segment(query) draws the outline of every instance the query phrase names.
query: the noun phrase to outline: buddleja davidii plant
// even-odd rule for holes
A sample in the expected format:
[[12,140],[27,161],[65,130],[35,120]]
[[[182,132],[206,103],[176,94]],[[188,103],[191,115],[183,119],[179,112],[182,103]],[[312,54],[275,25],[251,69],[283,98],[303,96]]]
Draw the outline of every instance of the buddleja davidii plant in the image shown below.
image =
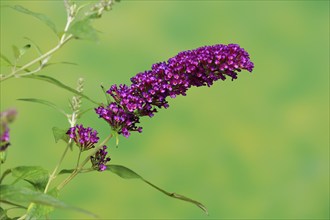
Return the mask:
[[[101,104],[83,94],[83,79],[78,79],[78,86],[75,90],[52,77],[38,74],[40,71],[53,63],[50,63],[52,55],[70,41],[74,39],[84,39],[95,40],[97,36],[95,31],[91,25],[91,21],[101,17],[104,11],[110,10],[114,1],[110,0],[102,0],[88,8],[87,5],[78,6],[73,1],[64,1],[67,12],[67,22],[62,32],[58,32],[53,22],[45,15],[31,11],[21,6],[6,6],[20,12],[33,16],[46,24],[58,37],[58,41],[57,45],[47,52],[43,54],[41,50],[32,40],[28,39],[31,43],[20,48],[13,45],[15,60],[11,61],[6,55],[1,54],[1,64],[11,67],[11,72],[6,74],[1,74],[1,83],[12,78],[29,78],[42,80],[54,84],[75,94],[70,103],[72,113],[68,114],[63,110],[50,101],[33,98],[19,99],[21,100],[43,104],[54,108],[67,117],[70,127],[69,129],[62,129],[54,127],[53,131],[56,143],[60,140],[66,141],[67,145],[59,161],[54,170],[50,173],[41,167],[33,166],[20,166],[10,169],[5,170],[1,175],[0,179],[1,187],[0,191],[1,195],[1,203],[6,205],[0,208],[0,213],[1,219],[10,219],[7,214],[9,210],[16,209],[23,209],[25,213],[20,217],[16,217],[13,219],[31,219],[47,217],[54,208],[61,208],[74,210],[82,212],[91,216],[95,216],[93,213],[71,206],[59,200],[58,195],[61,189],[79,174],[94,171],[103,171],[107,170],[127,179],[136,178],[141,180],[163,193],[174,198],[193,203],[207,212],[205,207],[201,203],[181,195],[174,193],[170,193],[152,184],[133,171],[121,165],[106,165],[110,160],[107,151],[107,146],[105,145],[112,136],[116,136],[116,140],[118,140],[118,134],[123,134],[128,138],[128,134],[125,127],[119,129],[118,125],[111,125],[113,132],[99,144],[96,143],[99,141],[98,133],[91,128],[81,125],[77,125],[77,121],[83,113],[80,110],[82,97],[97,105],[96,112],[99,112],[101,107],[113,104],[107,96],[107,105]],[[1,147],[0,151],[1,159],[1,164],[5,162],[8,148],[10,145],[9,130],[9,126],[16,114],[16,110],[10,109],[1,113]],[[78,158],[74,169],[59,169],[69,149],[75,144],[79,149]],[[26,64],[20,64],[22,58],[32,46],[39,52],[39,56]],[[52,186],[53,180],[63,174],[69,174],[69,176],[56,186]],[[84,151],[92,151],[82,162],[80,159]],[[85,168],[85,166],[90,160],[91,168]],[[119,116],[115,116],[114,120],[122,120]],[[134,124],[138,121],[126,122],[126,126],[130,123]],[[11,176],[13,180],[9,181],[8,176]],[[26,182],[30,185],[25,185],[21,183]]]
[[[247,70],[251,72],[254,66],[245,50],[236,44],[218,45],[201,47],[194,50],[184,51],[164,62],[154,64],[150,70],[138,74],[131,79],[131,85],[112,85],[108,91],[104,90],[107,100],[104,104],[96,102],[83,94],[83,81],[79,79],[77,90],[67,86],[53,78],[46,76],[36,75],[43,67],[18,75],[20,77],[31,77],[52,83],[75,94],[70,104],[72,113],[68,114],[51,102],[38,99],[20,99],[24,101],[30,101],[45,104],[56,109],[67,117],[70,125],[69,129],[52,128],[56,142],[63,139],[68,145],[51,175],[41,167],[30,167],[22,166],[7,170],[2,174],[1,183],[7,175],[12,174],[15,180],[11,184],[1,185],[1,201],[16,208],[22,208],[28,211],[19,219],[29,219],[47,216],[55,208],[65,208],[79,211],[92,215],[88,212],[68,205],[57,199],[57,195],[63,187],[79,174],[94,171],[110,171],[124,178],[138,178],[168,196],[195,204],[207,213],[206,207],[199,202],[179,194],[167,192],[146,180],[132,170],[121,165],[106,164],[111,160],[107,152],[106,142],[115,135],[117,141],[119,134],[128,138],[133,131],[142,132],[142,127],[138,126],[140,118],[146,116],[152,117],[159,108],[169,108],[167,97],[174,98],[178,95],[186,95],[187,90],[193,86],[210,86],[219,79],[224,80],[228,77],[235,79],[241,70]],[[99,18],[108,5],[109,1],[102,1],[94,6],[88,12],[85,17],[73,25],[70,31],[70,25],[76,15],[72,13],[76,6],[65,1],[68,14],[68,21],[64,33],[60,39],[60,44],[74,38],[81,36],[93,36],[89,19]],[[77,120],[84,114],[80,110],[82,97],[97,105],[95,109],[96,114],[107,122],[113,132],[100,143],[97,131],[77,124]],[[74,169],[68,169],[60,170],[60,166],[66,154],[73,145],[77,145],[79,150],[77,162]],[[63,174],[70,174],[59,185],[51,187],[53,180]],[[4,137],[3,149],[7,149],[9,141],[8,130],[4,130],[0,135]],[[14,184],[24,179],[35,188],[19,187]],[[15,65],[12,73],[5,76],[4,80],[16,76],[17,70]],[[83,161],[79,160],[85,151],[91,152]],[[7,217],[5,209],[0,209],[2,215]],[[91,162],[91,168],[84,168],[89,161]],[[26,65],[18,68],[25,70]],[[20,56],[24,54],[20,52]]]

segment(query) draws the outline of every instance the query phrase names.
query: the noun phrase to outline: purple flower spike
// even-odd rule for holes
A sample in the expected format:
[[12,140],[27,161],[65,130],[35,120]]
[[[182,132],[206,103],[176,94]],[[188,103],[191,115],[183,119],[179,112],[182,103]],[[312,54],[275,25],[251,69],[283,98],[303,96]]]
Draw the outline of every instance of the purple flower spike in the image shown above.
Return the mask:
[[186,95],[187,90],[193,86],[210,86],[219,79],[224,80],[229,76],[233,80],[237,78],[238,72],[245,70],[252,72],[254,65],[250,60],[249,55],[243,48],[236,44],[222,45],[223,44],[201,47],[194,50],[190,50],[181,52],[167,61],[154,64],[150,70],[138,74],[131,78],[131,85],[112,85],[107,92],[115,100],[107,106],[102,105],[95,109],[100,118],[105,119],[114,130],[126,137],[130,136],[130,131],[135,131],[142,132],[142,128],[136,126],[140,117],[145,116],[151,117],[156,113],[158,108],[168,108],[169,105],[166,99],[168,97],[174,98],[179,95]]
[[96,130],[94,130],[91,128],[90,127],[84,128],[83,125],[76,125],[75,127],[71,127],[67,132],[66,134],[68,134],[70,138],[72,138],[77,145],[80,149],[81,151],[85,151],[90,149],[94,147],[94,143],[95,144],[98,142],[99,138],[97,135],[98,134]]
[[110,161],[111,159],[110,157],[106,157],[108,153],[106,150],[108,148],[104,145],[100,150],[98,150],[96,154],[90,158],[91,160],[92,166],[95,170],[102,171],[106,170],[107,166],[106,167],[106,163]]

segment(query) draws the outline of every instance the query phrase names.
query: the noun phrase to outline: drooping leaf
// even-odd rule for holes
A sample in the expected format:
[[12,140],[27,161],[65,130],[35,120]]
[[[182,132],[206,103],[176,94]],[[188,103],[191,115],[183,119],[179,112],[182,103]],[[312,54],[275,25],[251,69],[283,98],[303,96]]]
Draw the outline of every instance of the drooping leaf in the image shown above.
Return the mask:
[[108,165],[106,169],[112,172],[125,179],[143,179],[142,177],[130,169],[121,165]]
[[87,96],[70,87],[55,79],[49,76],[41,75],[28,75],[23,77],[27,78],[36,79],[48,82],[59,87],[71,92],[84,98],[90,101],[95,104],[99,105],[99,103],[98,103]]
[[195,200],[189,198],[185,196],[179,194],[173,193],[168,192],[162,189],[157,186],[146,180],[135,172],[128,168],[121,165],[108,165],[106,169],[112,172],[125,179],[139,179],[146,183],[150,186],[154,188],[168,196],[174,198],[184,201],[189,202],[196,205],[197,206],[201,209],[208,215],[208,212],[205,206],[201,203]]
[[95,41],[98,40],[97,31],[92,27],[91,23],[91,19],[85,18],[87,19],[80,20],[76,22],[72,25],[68,31],[68,33],[72,34],[74,37],[78,39],[89,40]]
[[36,103],[42,104],[50,107],[58,111],[66,116],[66,114],[64,110],[60,108],[55,104],[49,101],[40,99],[30,98],[22,98],[17,100],[22,101],[24,101]]
[[48,194],[45,194],[41,192],[31,190],[31,189],[25,187],[21,187],[13,185],[1,185],[0,192],[1,196],[0,201],[7,201],[15,203],[34,203],[36,204],[49,206],[57,208],[67,209],[75,211],[80,212],[93,217],[97,217],[96,215],[88,211],[67,204]]
[[27,14],[32,16],[43,22],[45,24],[56,34],[57,34],[57,29],[55,24],[45,15],[41,13],[34,12],[24,7],[19,5],[14,5],[16,6],[7,6],[19,12]]
[[52,129],[56,144],[59,140],[62,140],[66,142],[67,144],[69,140],[69,138],[67,134],[66,134],[68,130],[69,129],[64,130],[66,129],[61,129],[57,127],[53,127]]
[[24,180],[32,184],[37,190],[42,191],[43,191],[48,181],[49,175],[48,171],[38,166],[21,166],[11,169],[11,174],[12,172],[13,177],[17,177],[13,184],[21,180]]

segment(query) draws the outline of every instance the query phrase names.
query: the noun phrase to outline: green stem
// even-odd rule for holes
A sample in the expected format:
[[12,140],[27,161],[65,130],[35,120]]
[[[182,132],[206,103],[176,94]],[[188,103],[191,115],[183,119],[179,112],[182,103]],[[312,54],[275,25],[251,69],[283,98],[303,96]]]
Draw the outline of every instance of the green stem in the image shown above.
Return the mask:
[[[72,144],[72,141],[74,141],[70,138],[65,150],[62,155],[59,161],[49,178],[47,184],[45,188],[44,193],[47,193],[48,190],[51,182],[56,178],[56,174],[68,150]],[[77,120],[75,112],[72,114],[70,119],[68,116],[69,124],[70,122],[70,127],[73,127],[75,124]]]
[[44,193],[47,193],[48,190],[51,182],[56,178],[56,174],[67,152],[70,147],[72,140],[71,138],[67,145],[64,152],[63,153],[58,163],[52,173],[49,177],[47,184],[44,190]]
[[[45,59],[54,53],[58,50],[66,43],[71,39],[73,39],[73,37],[74,36],[70,35],[68,37],[63,40],[60,41],[55,47],[44,54],[35,59],[31,61],[25,65],[13,71],[12,73],[8,75],[3,77],[0,82],[4,81],[18,75],[15,75],[21,71],[26,69],[36,63],[44,59]],[[32,74],[30,73],[25,73],[27,74],[21,74],[24,75],[22,76]]]
[[81,149],[80,149],[77,162],[76,169],[79,165],[80,159],[82,151]]
[[59,191],[68,183],[78,174],[90,159],[90,157],[96,154],[98,150],[99,150],[111,139],[113,135],[111,134],[101,143],[100,143],[98,147],[96,147],[92,153],[86,157],[84,161],[72,172],[70,176],[65,179],[64,181],[57,186],[57,190]]

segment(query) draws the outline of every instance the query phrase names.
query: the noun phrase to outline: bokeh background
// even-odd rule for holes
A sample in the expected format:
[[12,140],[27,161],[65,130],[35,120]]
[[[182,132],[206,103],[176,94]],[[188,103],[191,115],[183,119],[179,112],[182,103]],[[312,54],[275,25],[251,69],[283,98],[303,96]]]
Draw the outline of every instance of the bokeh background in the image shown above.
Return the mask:
[[[85,93],[97,100],[105,101],[99,85],[103,84],[107,88],[112,84],[129,83],[129,79],[137,73],[149,69],[153,63],[166,60],[181,51],[207,45],[237,43],[248,51],[255,66],[253,73],[242,72],[237,80],[220,82],[209,88],[192,88],[186,96],[170,100],[170,109],[162,110],[151,119],[145,117],[141,124],[144,129],[143,134],[133,134],[128,139],[121,137],[119,147],[114,147],[114,140],[109,144],[113,164],[121,164],[131,168],[148,180],[164,189],[182,194],[202,202],[208,207],[210,215],[206,215],[193,205],[169,198],[137,180],[124,180],[110,173],[93,173],[79,176],[64,189],[60,197],[66,202],[98,214],[104,219],[312,219],[329,219],[329,1],[123,1],[100,19],[93,24],[101,34],[98,42],[73,40],[53,56],[52,62],[73,62],[78,65],[52,65],[41,73],[54,77],[75,88],[77,77],[85,78]],[[44,82],[27,79],[11,79],[1,84],[1,111],[11,107],[16,107],[19,113],[16,121],[11,126],[12,145],[9,150],[7,162],[1,166],[1,170],[20,165],[40,165],[51,171],[55,166],[65,146],[63,143],[54,144],[51,127],[68,127],[66,119],[54,110],[42,105],[17,101],[18,98],[34,98],[47,99],[68,110],[68,101],[72,94]],[[56,44],[56,37],[46,26],[32,17],[2,6],[1,11],[1,52],[13,60],[11,45],[24,46],[30,42],[23,37],[31,38],[45,52]],[[11,1],[1,0],[1,6],[19,4],[34,11],[46,14],[62,29],[65,23],[66,13],[61,1]],[[109,132],[108,125],[90,110],[80,122],[99,130],[101,136],[105,137]],[[88,219],[86,215],[66,210],[57,210],[51,215],[51,219]],[[64,161],[63,168],[73,167],[78,153],[76,148]],[[26,62],[37,55],[32,48],[21,61]],[[85,100],[83,108],[95,107]],[[1,68],[2,75],[9,69]]]

